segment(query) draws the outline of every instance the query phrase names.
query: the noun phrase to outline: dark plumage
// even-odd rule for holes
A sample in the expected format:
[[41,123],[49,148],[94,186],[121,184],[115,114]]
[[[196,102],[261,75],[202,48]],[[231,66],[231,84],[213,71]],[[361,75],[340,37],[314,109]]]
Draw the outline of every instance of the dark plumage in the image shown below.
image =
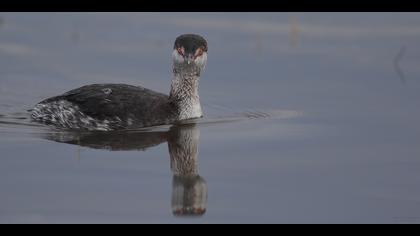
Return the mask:
[[55,101],[63,100],[71,103],[77,106],[82,113],[99,121],[112,121],[121,120],[121,122],[113,122],[111,129],[118,129],[119,127],[130,128],[134,128],[159,125],[172,123],[176,120],[177,108],[176,104],[170,102],[167,95],[160,93],[138,86],[134,86],[122,84],[93,84],[70,91],[60,96],[50,98],[40,103],[46,104]]
[[198,35],[192,34],[185,34],[180,36],[176,39],[176,40],[174,44],[174,49],[181,47],[184,47],[186,53],[194,53],[197,49],[201,47],[206,53],[208,49],[206,40],[202,37]]
[[106,130],[132,129],[173,123],[180,120],[202,117],[198,93],[198,83],[200,72],[204,68],[207,58],[207,42],[202,36],[191,34],[186,34],[178,37],[174,42],[173,63],[174,78],[172,82],[170,96],[138,86],[119,84],[94,84],[72,90],[62,95],[46,99],[35,106],[32,112],[32,118],[37,121],[69,129]]

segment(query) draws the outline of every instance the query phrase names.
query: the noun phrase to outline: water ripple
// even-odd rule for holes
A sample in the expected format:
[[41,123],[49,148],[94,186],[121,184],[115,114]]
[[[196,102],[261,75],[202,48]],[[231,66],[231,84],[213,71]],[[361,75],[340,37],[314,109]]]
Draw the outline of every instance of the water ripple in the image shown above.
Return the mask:
[[[193,123],[202,126],[206,126],[226,123],[264,119],[289,119],[302,116],[302,112],[295,111],[291,110],[271,109],[258,110],[254,109],[247,109],[244,111],[232,112],[232,109],[223,106],[213,105],[211,107],[220,111],[222,115],[216,116],[210,116],[202,118],[185,120],[177,122],[178,125],[189,124]],[[30,119],[30,112],[14,112],[9,114],[0,114],[0,132],[4,133],[7,132],[26,132],[30,133],[47,132],[59,132],[63,131],[55,128],[34,122]],[[162,126],[147,127],[129,130],[125,130],[122,132],[152,132],[169,130],[172,125],[160,125]]]

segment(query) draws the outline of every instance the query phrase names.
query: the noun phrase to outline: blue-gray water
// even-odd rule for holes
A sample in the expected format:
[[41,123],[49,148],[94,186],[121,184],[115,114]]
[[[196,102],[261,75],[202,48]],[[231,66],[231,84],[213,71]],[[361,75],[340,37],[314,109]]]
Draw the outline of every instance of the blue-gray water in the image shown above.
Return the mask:
[[[0,13],[0,223],[420,223],[420,14],[416,13]],[[95,83],[129,83],[168,93],[171,76],[171,53],[174,39],[181,33],[201,33],[209,42],[208,64],[200,83],[200,95],[205,116],[191,129],[200,136],[195,140],[198,148],[194,161],[200,180],[190,190],[192,199],[200,204],[199,217],[180,217],[173,213],[174,205],[183,203],[178,191],[189,184],[174,177],[167,127],[137,132],[80,137],[50,129],[30,122],[27,110],[43,99],[83,85]],[[139,150],[157,137],[162,144]]]

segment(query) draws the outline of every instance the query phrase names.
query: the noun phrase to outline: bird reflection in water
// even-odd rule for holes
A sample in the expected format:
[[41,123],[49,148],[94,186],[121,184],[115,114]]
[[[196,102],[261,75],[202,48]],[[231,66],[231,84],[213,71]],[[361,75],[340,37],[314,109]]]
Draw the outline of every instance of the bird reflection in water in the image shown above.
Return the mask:
[[45,138],[54,141],[82,146],[97,149],[105,149],[113,151],[132,150],[145,150],[150,147],[158,145],[167,141],[170,158],[170,167],[173,173],[172,188],[172,211],[175,216],[199,216],[204,215],[206,211],[207,195],[207,185],[205,180],[198,174],[198,147],[200,131],[194,124],[173,125],[168,131],[126,132],[89,132],[85,133],[77,132],[62,132],[45,134]]
[[207,195],[207,186],[205,181],[198,173],[198,154],[199,132],[198,128],[190,127],[186,128],[171,130],[168,138],[168,142],[171,164],[171,169],[173,173],[172,192],[172,208],[174,215],[180,216],[183,215],[203,215],[206,209]]

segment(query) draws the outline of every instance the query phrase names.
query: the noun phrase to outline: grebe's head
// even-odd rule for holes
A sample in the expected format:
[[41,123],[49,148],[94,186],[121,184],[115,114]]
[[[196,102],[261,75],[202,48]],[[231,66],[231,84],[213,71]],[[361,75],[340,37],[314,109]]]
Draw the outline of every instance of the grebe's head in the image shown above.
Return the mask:
[[207,52],[208,48],[207,46],[207,42],[202,36],[194,34],[182,34],[175,40],[173,53],[172,53],[174,65],[178,67],[197,67],[203,69],[205,66],[207,59]]

